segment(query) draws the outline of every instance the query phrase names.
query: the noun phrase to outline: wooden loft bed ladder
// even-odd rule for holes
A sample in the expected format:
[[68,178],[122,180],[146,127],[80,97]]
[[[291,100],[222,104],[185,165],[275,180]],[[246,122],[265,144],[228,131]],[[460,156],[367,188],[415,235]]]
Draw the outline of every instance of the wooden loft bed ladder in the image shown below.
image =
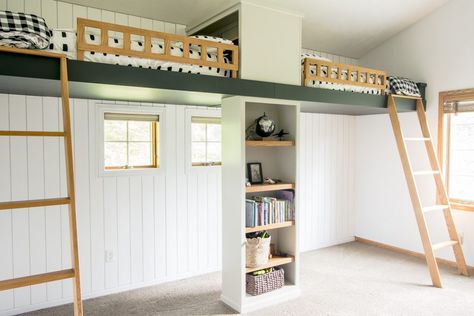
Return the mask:
[[22,201],[0,202],[0,211],[22,208],[29,208],[62,205],[69,205],[69,222],[71,249],[71,254],[72,268],[64,270],[0,281],[0,291],[65,279],[73,279],[74,316],[82,316],[83,312],[81,295],[79,262],[77,232],[76,219],[75,198],[73,160],[70,117],[67,64],[66,55],[41,51],[11,48],[5,47],[0,47],[0,51],[21,54],[33,55],[59,59],[60,79],[60,85],[62,104],[63,128],[63,132],[29,131],[0,131],[0,136],[17,137],[63,137],[64,141],[68,197],[53,198],[40,200],[30,200]]
[[[414,97],[395,95],[388,95],[388,110],[402,164],[417,222],[425,254],[433,285],[439,288],[443,287],[434,251],[446,247],[452,247],[455,256],[458,272],[463,275],[468,276],[468,271],[460,241],[453,219],[451,206],[448,197],[446,188],[443,180],[439,162],[437,158],[426,118],[426,116],[421,97]],[[396,98],[403,98],[416,100],[416,110],[422,133],[422,137],[418,138],[408,137],[404,137],[402,132],[395,102]],[[432,244],[425,219],[425,213],[433,211],[442,211],[444,212],[444,217],[447,227],[450,240],[436,244]],[[410,141],[424,142],[432,170],[414,172],[408,156],[406,145]],[[420,175],[433,175],[436,185],[438,205],[423,207],[421,203],[416,182],[414,177]]]

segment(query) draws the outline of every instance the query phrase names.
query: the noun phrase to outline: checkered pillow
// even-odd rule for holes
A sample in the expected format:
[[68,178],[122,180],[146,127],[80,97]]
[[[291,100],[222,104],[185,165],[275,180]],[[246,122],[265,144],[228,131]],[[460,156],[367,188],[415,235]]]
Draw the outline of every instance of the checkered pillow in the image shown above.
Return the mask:
[[387,78],[390,92],[398,95],[417,96],[421,96],[420,92],[416,83],[410,80],[405,78],[392,76],[388,76]]
[[0,11],[0,45],[21,48],[29,48],[44,49],[48,46],[51,35],[51,33],[44,19],[33,14],[17,13],[9,11]]

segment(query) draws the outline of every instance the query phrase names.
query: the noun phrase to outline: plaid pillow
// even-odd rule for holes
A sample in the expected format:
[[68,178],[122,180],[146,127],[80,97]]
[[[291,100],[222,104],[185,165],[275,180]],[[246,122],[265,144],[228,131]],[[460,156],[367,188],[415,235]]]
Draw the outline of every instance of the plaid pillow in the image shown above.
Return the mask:
[[405,78],[392,76],[388,76],[387,79],[389,87],[390,92],[399,95],[415,96],[417,97],[421,96],[420,92],[416,83],[410,80]]
[[33,14],[17,13],[9,11],[0,11],[0,45],[21,48],[32,48],[43,49],[47,47],[51,36],[51,32],[47,26],[44,19]]

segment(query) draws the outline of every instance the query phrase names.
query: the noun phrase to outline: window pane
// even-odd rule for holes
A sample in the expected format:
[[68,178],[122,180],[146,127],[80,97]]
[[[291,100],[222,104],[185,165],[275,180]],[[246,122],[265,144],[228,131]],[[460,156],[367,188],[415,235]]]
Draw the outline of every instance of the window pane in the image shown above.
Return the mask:
[[127,165],[127,144],[124,142],[105,142],[104,149],[104,153],[105,167],[117,167],[122,166],[122,167]]
[[151,128],[152,124],[151,122],[141,121],[129,121],[128,132],[129,141],[151,141]]
[[460,176],[451,176],[450,187],[450,198],[458,199],[466,201],[474,201],[474,177]]
[[192,141],[205,141],[206,139],[206,124],[196,123],[192,123],[192,128],[191,132],[192,136]]
[[134,143],[130,142],[129,145],[129,165],[132,166],[149,166],[153,164],[151,153],[151,143],[147,142]]
[[193,142],[192,145],[192,163],[201,163],[206,162],[206,143],[204,142]]
[[450,161],[449,180],[449,194],[451,198],[469,201],[474,201],[474,141],[474,113],[459,113],[461,114],[451,116],[451,139],[449,157]]
[[126,126],[127,122],[123,121],[105,120],[104,123],[104,140],[107,141],[126,141],[126,136],[127,130]]
[[221,162],[221,144],[219,143],[207,143],[207,162]]
[[210,141],[221,141],[221,125],[219,124],[207,124],[207,140]]

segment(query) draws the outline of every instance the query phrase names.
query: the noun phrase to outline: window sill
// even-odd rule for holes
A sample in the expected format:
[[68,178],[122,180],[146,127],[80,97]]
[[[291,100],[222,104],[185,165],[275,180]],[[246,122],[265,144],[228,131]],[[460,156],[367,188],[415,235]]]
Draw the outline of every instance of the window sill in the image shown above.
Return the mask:
[[156,175],[162,173],[162,168],[118,168],[116,169],[103,169],[99,170],[99,176],[102,177],[121,177],[126,176],[147,175]]

